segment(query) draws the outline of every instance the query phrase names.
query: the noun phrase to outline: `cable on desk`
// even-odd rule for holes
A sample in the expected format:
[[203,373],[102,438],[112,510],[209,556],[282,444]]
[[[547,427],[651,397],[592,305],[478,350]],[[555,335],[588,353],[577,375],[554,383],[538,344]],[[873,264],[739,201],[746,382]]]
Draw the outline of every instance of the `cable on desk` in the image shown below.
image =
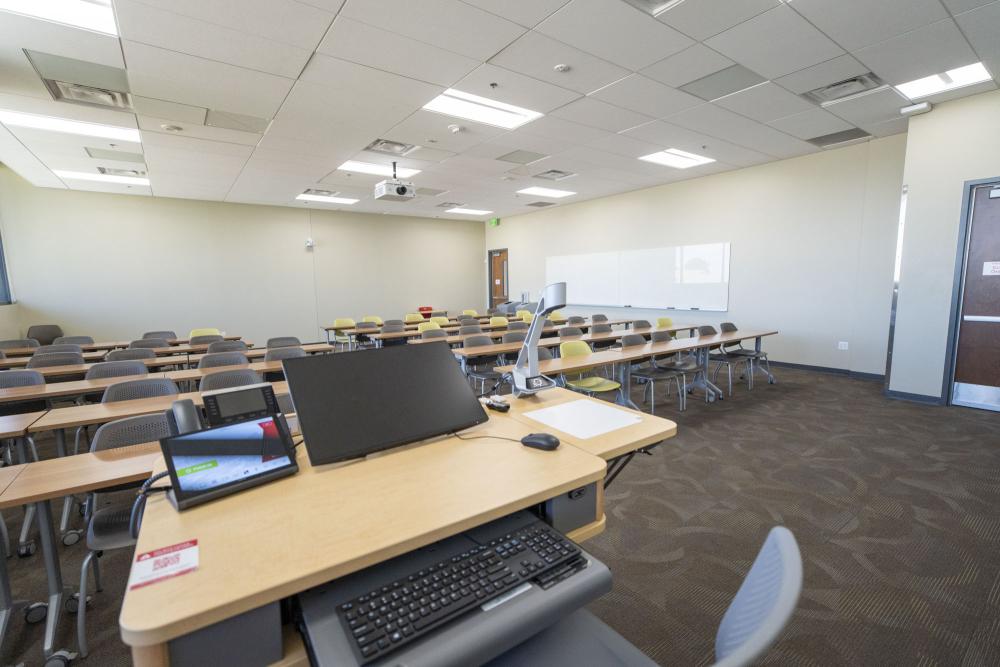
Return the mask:
[[481,435],[463,436],[456,432],[452,432],[452,435],[461,440],[486,439],[494,439],[505,440],[521,444],[521,440],[504,436],[494,435]]

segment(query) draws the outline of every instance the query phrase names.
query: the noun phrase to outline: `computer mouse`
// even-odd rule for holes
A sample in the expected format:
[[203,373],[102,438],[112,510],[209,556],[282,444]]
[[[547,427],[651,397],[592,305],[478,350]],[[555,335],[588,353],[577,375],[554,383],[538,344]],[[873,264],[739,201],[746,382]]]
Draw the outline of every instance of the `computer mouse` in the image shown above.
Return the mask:
[[532,433],[522,438],[521,442],[524,446],[538,449],[546,451],[552,451],[558,448],[560,443],[559,439],[555,436],[547,433]]

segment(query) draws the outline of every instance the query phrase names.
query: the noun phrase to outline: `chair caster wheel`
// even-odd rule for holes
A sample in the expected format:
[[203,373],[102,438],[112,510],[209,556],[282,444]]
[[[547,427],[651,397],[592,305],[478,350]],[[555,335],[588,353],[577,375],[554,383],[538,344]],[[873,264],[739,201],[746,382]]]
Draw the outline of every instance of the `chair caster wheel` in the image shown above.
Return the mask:
[[[75,593],[65,601],[65,609],[68,614],[76,614],[79,610],[80,601],[79,598],[79,593]],[[91,596],[87,596],[86,604],[90,604],[92,600]]]
[[81,538],[81,530],[72,530],[68,531],[63,535],[61,540],[63,545],[67,546],[71,546],[79,542]]
[[56,652],[55,652],[46,659],[44,665],[46,667],[62,667],[69,664],[77,657],[77,653],[72,653],[66,650],[61,650]]
[[37,602],[38,603],[33,603],[24,608],[25,621],[30,624],[38,623],[46,619],[48,607],[47,603]]
[[33,540],[23,543],[17,545],[17,554],[19,558],[26,558],[36,554],[36,544]]

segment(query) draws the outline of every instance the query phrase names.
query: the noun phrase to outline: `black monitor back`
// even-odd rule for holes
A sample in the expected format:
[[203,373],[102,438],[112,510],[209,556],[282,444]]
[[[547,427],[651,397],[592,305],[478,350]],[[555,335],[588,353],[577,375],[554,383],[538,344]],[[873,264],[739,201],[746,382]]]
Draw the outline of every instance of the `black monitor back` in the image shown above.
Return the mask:
[[282,364],[311,464],[317,465],[361,457],[380,450],[459,430],[487,421],[487,416],[447,345],[441,342],[286,359]]

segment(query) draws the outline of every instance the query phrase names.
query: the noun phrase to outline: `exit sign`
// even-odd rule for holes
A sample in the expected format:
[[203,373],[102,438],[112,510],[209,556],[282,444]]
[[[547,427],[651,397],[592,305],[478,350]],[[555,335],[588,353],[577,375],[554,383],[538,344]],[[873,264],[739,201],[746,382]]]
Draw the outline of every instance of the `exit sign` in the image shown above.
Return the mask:
[[489,226],[494,227],[498,227],[500,224],[500,219],[498,218],[493,218],[488,221]]

